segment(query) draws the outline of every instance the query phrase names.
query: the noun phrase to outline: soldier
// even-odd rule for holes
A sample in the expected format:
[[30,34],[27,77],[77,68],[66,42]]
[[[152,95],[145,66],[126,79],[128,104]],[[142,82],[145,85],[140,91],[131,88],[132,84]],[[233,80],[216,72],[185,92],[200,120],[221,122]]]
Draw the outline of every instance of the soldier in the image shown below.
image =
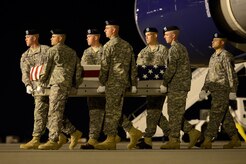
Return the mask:
[[167,93],[168,100],[167,104],[169,119],[169,124],[170,130],[169,137],[169,141],[165,144],[160,147],[162,149],[180,149],[180,132],[183,122],[183,117],[185,112],[186,102],[187,95],[190,89],[191,83],[191,70],[190,66],[189,57],[187,50],[182,44],[178,42],[178,37],[181,30],[176,26],[171,26],[167,27],[164,27],[163,31],[164,37],[167,43],[171,45],[168,51],[168,63],[167,68],[163,76],[163,84],[160,88],[162,93]]
[[39,31],[36,29],[28,29],[30,30],[26,30],[26,33],[25,38],[26,44],[29,48],[23,53],[21,57],[20,64],[22,75],[22,81],[26,87],[26,92],[33,95],[35,104],[34,113],[34,123],[32,135],[33,136],[32,140],[24,144],[20,144],[20,148],[25,149],[37,149],[40,144],[40,140],[41,136],[45,129],[47,121],[48,109],[48,98],[44,96],[37,96],[33,94],[35,92],[33,91],[37,89],[37,82],[39,78],[38,74],[39,74],[41,69],[43,65],[46,61],[47,57],[46,53],[49,48],[49,46],[40,44],[39,41]]
[[[102,127],[105,111],[105,106],[106,100],[105,102],[105,97],[88,97],[87,100],[87,105],[88,103],[90,121],[89,126],[89,138],[88,142],[83,145],[81,145],[81,149],[94,149],[94,147],[98,142],[98,138],[99,138]],[[103,47],[101,43],[100,42],[100,34],[99,30],[94,28],[95,29],[88,29],[87,32],[87,42],[90,47],[85,50],[82,57],[81,61],[81,65],[100,65],[103,51]],[[131,129],[132,125],[132,123],[124,116],[122,117],[124,118],[122,122],[123,123],[119,123],[126,129]],[[115,137],[116,143],[120,142],[121,138],[117,135]]]
[[205,135],[205,141],[201,144],[201,148],[206,149],[212,149],[212,139],[216,136],[221,122],[222,122],[225,130],[231,139],[229,143],[223,146],[224,149],[228,149],[241,146],[241,142],[238,136],[238,132],[233,119],[229,111],[229,100],[236,100],[236,94],[238,83],[237,75],[234,69],[234,63],[233,56],[231,53],[224,49],[227,40],[226,37],[221,34],[215,33],[213,39],[212,44],[212,48],[216,51],[212,55],[209,62],[209,69],[206,76],[204,84],[199,95],[200,99],[205,99],[210,91],[212,99],[208,125],[204,135]]
[[60,148],[61,143],[58,142],[58,138],[61,142],[65,143],[66,137],[60,132],[65,131],[71,135],[71,142],[68,149],[73,149],[77,144],[79,139],[83,134],[73,126],[69,120],[65,118],[64,113],[65,104],[72,86],[78,87],[78,85],[82,82],[81,73],[82,69],[79,58],[77,57],[76,52],[65,44],[66,35],[63,29],[56,29],[51,31],[52,35],[51,39],[51,43],[52,47],[47,51],[48,58],[47,62],[44,66],[42,71],[40,75],[39,83],[37,88],[37,92],[42,92],[45,85],[50,87],[49,101],[48,122],[49,136],[49,140],[45,143],[38,146],[38,149],[47,150],[55,150]]
[[[81,145],[80,149],[94,149],[94,144],[95,146],[98,142],[98,138],[99,138],[102,127],[104,117],[105,109],[105,97],[87,97],[87,102],[89,110],[89,138],[88,142],[83,145]],[[103,47],[101,43],[100,42],[100,33],[98,29],[94,28],[92,29],[88,29],[87,32],[87,42],[89,47],[88,48],[84,50],[83,55],[81,60],[81,64],[82,66],[87,65],[100,65],[101,63],[101,59],[103,51]]]
[[[168,124],[168,122],[166,118],[162,113],[163,104],[165,99],[165,96],[160,95],[162,96],[147,96],[147,108],[146,127],[144,136],[144,140],[137,144],[135,148],[142,149],[152,149],[152,138],[156,131],[157,126],[158,126],[162,129],[165,136],[168,136],[170,130]],[[154,27],[149,27],[144,29],[144,32],[147,45],[146,47],[142,49],[138,55],[137,60],[137,65],[150,65],[155,66],[153,65],[162,66],[167,66],[168,50],[166,47],[158,42],[158,30]]]
[[[120,123],[122,116],[122,109],[124,98],[125,93],[127,88],[131,87],[131,92],[136,94],[137,90],[136,86],[137,84],[137,72],[134,54],[132,46],[118,35],[119,31],[119,25],[115,20],[104,21],[106,25],[104,30],[106,37],[110,39],[103,47],[103,54],[101,62],[101,67],[100,71],[99,80],[102,85],[98,87],[98,92],[105,92],[106,100],[105,113],[104,126],[103,130],[106,136],[107,136],[106,140],[94,146],[97,149],[116,149],[116,144],[117,128]],[[129,132],[130,138],[130,142],[127,147],[131,149],[135,146],[137,142],[142,136],[142,132],[132,126],[131,122],[123,115],[123,121],[122,125],[125,130]]]

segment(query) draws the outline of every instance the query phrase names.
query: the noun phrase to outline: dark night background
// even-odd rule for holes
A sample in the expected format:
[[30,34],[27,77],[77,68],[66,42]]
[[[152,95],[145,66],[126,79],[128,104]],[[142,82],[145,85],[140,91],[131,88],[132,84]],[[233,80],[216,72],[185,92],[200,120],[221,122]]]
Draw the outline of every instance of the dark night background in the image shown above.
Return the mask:
[[[1,5],[1,15],[2,19],[1,36],[1,55],[2,59],[1,70],[2,91],[0,121],[0,137],[4,143],[6,135],[15,135],[20,137],[21,141],[31,138],[33,126],[33,114],[34,106],[33,99],[31,95],[26,94],[26,90],[21,80],[21,74],[19,62],[23,52],[28,48],[25,43],[25,30],[31,28],[38,28],[41,30],[40,43],[50,45],[50,30],[53,28],[63,28],[67,30],[67,37],[66,44],[75,49],[80,59],[84,49],[88,47],[86,40],[86,29],[92,27],[98,27],[102,32],[101,42],[104,43],[108,40],[104,34],[104,21],[108,19],[115,19],[119,21],[120,25],[120,36],[132,45],[136,54],[145,46],[138,33],[135,22],[134,13],[134,0],[96,0],[67,1],[65,2],[56,0],[47,2],[43,1],[9,1],[3,1]],[[77,128],[84,132],[85,138],[88,132],[88,113],[85,98],[80,97],[76,98],[69,98],[66,110],[66,113]]]

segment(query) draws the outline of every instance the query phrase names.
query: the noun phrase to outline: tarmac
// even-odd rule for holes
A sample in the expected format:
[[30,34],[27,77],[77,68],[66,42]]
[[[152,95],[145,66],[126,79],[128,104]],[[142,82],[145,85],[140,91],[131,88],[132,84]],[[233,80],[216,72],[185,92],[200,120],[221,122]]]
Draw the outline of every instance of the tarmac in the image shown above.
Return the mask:
[[127,146],[128,142],[121,142],[117,144],[117,150],[84,150],[80,149],[80,144],[77,145],[74,150],[69,150],[68,144],[63,145],[62,149],[56,150],[24,150],[19,148],[20,143],[5,144],[5,143],[0,144],[0,164],[182,164],[246,164],[246,142],[242,141],[242,146],[238,148],[230,149],[222,149],[223,145],[229,141],[214,141],[212,149],[202,149],[195,147],[191,149],[187,149],[188,143],[181,143],[181,149],[175,150],[161,150],[160,147],[163,143],[160,141],[153,142],[153,143],[153,149],[138,150],[140,149],[127,150]]

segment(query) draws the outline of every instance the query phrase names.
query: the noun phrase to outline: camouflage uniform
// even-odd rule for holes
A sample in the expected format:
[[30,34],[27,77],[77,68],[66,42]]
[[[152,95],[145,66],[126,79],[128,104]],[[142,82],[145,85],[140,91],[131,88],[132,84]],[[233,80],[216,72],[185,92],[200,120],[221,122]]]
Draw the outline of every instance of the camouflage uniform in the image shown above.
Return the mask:
[[134,54],[132,46],[127,42],[118,36],[117,36],[110,39],[104,46],[103,56],[101,64],[101,68],[99,78],[100,83],[106,87],[105,95],[106,95],[105,119],[104,124],[104,133],[109,136],[116,136],[118,132],[117,133],[117,129],[122,113],[122,109],[125,92],[128,87],[137,85],[137,72]]
[[[87,100],[89,110],[90,120],[90,127],[89,137],[94,139],[98,139],[99,137],[103,122],[105,110],[105,103],[106,105],[105,97],[88,97]],[[90,47],[84,51],[81,62],[81,65],[101,65],[101,58],[103,51],[103,47],[100,48],[99,51],[96,52]],[[133,126],[131,121],[124,115],[119,123],[126,131],[129,131],[131,128]]]
[[223,126],[227,134],[231,137],[236,134],[237,134],[237,130],[233,119],[228,109],[229,107],[229,93],[232,92],[236,93],[237,89],[238,82],[237,75],[234,69],[234,63],[232,54],[225,50],[224,50],[219,54],[214,53],[211,57],[209,63],[209,69],[202,90],[210,91],[212,98],[211,107],[208,125],[204,135],[212,139],[212,138],[216,136],[221,122],[223,121]]
[[[148,137],[150,138],[155,134],[157,125],[162,129],[164,134],[168,136],[169,131],[169,127],[168,122],[166,118],[162,113],[163,103],[164,105],[165,96],[147,96],[147,111],[146,126],[144,137]],[[168,51],[168,50],[164,45],[157,43],[157,47],[153,50],[152,51],[148,45],[139,52],[137,59],[137,65],[154,65],[165,66],[167,65]]]
[[81,73],[82,69],[80,65],[80,61],[77,56],[75,51],[66,45],[62,43],[58,43],[49,49],[47,53],[48,55],[48,60],[44,67],[44,68],[40,76],[40,84],[38,85],[46,86],[50,87],[49,102],[48,122],[49,134],[49,140],[54,141],[58,141],[58,137],[61,131],[71,134],[76,131],[75,127],[71,124],[69,120],[63,115],[66,101],[70,90],[73,85],[76,87],[81,83]]
[[[87,105],[88,103],[90,121],[89,126],[89,138],[91,138],[97,140],[99,138],[102,127],[104,116],[105,110],[105,106],[106,100],[105,102],[105,97],[87,97]],[[97,52],[94,51],[92,47],[87,48],[84,52],[81,61],[81,65],[100,65],[101,63],[101,59],[103,51],[103,47],[101,46]]]
[[[46,53],[49,48],[49,46],[44,45],[40,45],[38,49],[36,51],[32,51],[30,48],[25,52],[23,53],[20,61],[20,65],[22,74],[22,81],[25,86],[31,85],[34,90],[37,88],[37,81],[31,81],[30,76],[30,71],[32,67],[38,66],[43,64],[47,61],[47,57]],[[32,136],[35,137],[41,137],[41,136],[45,129],[47,121],[48,110],[49,106],[48,101],[48,97],[44,96],[37,96],[33,95],[35,104],[34,115],[34,124]]]
[[169,139],[170,137],[178,139],[180,136],[180,132],[183,121],[183,116],[185,112],[186,102],[187,95],[190,89],[191,83],[191,71],[188,53],[186,48],[180,43],[178,41],[174,41],[169,50],[169,58],[167,68],[163,76],[164,77],[163,84],[165,86],[167,86],[168,90],[167,97],[168,95],[168,102],[167,100],[168,106],[169,124],[170,130]]

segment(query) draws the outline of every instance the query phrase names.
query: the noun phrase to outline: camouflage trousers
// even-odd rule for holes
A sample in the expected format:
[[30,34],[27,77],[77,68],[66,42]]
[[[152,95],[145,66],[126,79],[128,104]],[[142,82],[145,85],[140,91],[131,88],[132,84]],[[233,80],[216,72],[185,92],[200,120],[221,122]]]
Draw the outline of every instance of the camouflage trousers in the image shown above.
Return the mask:
[[35,105],[34,112],[34,123],[32,136],[35,137],[39,137],[44,133],[47,123],[48,118],[49,102],[49,98],[46,96],[34,96],[34,101]]
[[169,122],[170,132],[169,136],[173,138],[179,138],[180,136],[180,131],[182,127],[183,123],[183,117],[185,112],[187,93],[189,92],[183,91],[169,91],[167,95],[168,99],[167,104],[168,111],[167,112],[169,116]]
[[89,138],[92,138],[98,140],[99,137],[101,132],[104,119],[105,111],[105,104],[106,102],[105,97],[89,97],[88,96],[87,101],[89,112]]
[[105,117],[104,125],[103,130],[105,135],[112,135],[114,136],[118,134],[118,127],[120,119],[122,115],[122,111],[123,103],[124,99],[125,89],[124,87],[108,87],[106,90],[105,94],[106,96]]
[[66,125],[68,121],[65,119],[64,118],[64,112],[66,101],[68,96],[69,90],[67,87],[51,86],[50,90],[49,99],[49,103],[48,120],[48,124],[47,126],[49,130],[49,139],[53,141],[58,141],[58,139],[59,135],[62,130],[63,129],[64,130],[70,127]]
[[209,120],[207,128],[205,132],[205,136],[212,138],[217,136],[218,130],[221,123],[223,127],[226,132],[230,137],[237,133],[237,129],[234,121],[229,111],[229,91],[227,90],[219,90],[217,91],[211,91],[212,100],[211,103],[211,107],[209,115]]
[[164,115],[162,113],[163,106],[165,98],[165,96],[148,96],[147,99],[147,112],[146,123],[146,127],[144,137],[148,137],[150,138],[155,134],[157,126],[159,126],[162,130],[164,134],[164,135],[168,135],[170,130],[168,121]]

